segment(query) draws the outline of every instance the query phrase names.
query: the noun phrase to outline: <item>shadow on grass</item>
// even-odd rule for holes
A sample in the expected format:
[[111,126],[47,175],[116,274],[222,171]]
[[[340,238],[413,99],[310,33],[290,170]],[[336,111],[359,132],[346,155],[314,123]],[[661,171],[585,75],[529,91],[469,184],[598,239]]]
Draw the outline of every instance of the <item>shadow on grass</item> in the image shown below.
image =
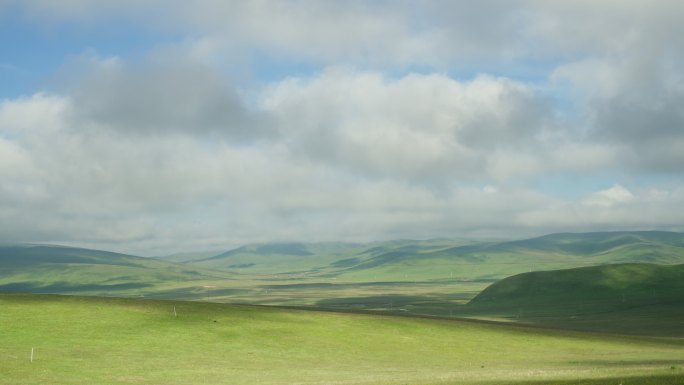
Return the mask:
[[583,366],[602,367],[620,367],[643,366],[661,366],[666,369],[671,368],[679,373],[680,368],[684,367],[684,359],[676,360],[659,360],[656,359],[652,360],[614,360],[616,361],[608,360],[586,360],[569,362],[575,364]]
[[684,384],[684,374],[678,369],[676,369],[670,374],[652,376],[626,377],[614,377],[599,379],[586,379],[564,380],[541,380],[537,381],[533,380],[527,381],[500,383],[502,382],[484,382],[480,385],[566,385],[653,385],[680,385]]
[[449,301],[453,300],[447,296],[438,295],[434,296],[390,295],[380,295],[378,296],[366,296],[350,297],[330,298],[317,301],[314,305],[325,308],[392,308],[396,309],[405,307],[410,308],[423,307],[427,306],[431,307],[448,309],[450,306],[455,306]]

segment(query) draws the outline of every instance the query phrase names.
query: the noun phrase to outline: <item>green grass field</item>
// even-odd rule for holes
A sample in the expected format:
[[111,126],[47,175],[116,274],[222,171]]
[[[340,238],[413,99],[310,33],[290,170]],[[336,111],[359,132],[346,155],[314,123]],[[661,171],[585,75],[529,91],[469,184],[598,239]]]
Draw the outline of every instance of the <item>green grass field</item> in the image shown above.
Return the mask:
[[[466,384],[470,383],[573,384],[672,384],[684,382],[684,343],[681,339],[621,337],[546,330],[463,321],[320,312],[210,303],[43,295],[1,294],[0,299],[0,384],[14,385],[45,384],[185,384]],[[29,362],[32,347],[35,361]]]
[[[99,251],[61,247],[20,245],[0,247],[0,291],[58,293],[132,298],[78,297],[0,293],[0,384],[442,384],[548,384],[557,385],[642,384],[684,384],[684,300],[684,266],[630,264],[600,266],[610,262],[655,262],[669,264],[684,262],[684,236],[674,233],[638,233],[561,234],[514,242],[474,242],[443,240],[382,242],[369,245],[341,244],[288,244],[254,245],[213,256],[173,255],[177,263]],[[341,311],[336,313],[279,308],[219,304],[206,301],[303,307]],[[507,324],[457,319],[462,316],[504,320]],[[415,318],[418,314],[437,315],[443,319]],[[509,274],[538,270],[494,282]],[[554,269],[585,265],[595,266],[569,270]],[[35,362],[28,362],[33,347]]]

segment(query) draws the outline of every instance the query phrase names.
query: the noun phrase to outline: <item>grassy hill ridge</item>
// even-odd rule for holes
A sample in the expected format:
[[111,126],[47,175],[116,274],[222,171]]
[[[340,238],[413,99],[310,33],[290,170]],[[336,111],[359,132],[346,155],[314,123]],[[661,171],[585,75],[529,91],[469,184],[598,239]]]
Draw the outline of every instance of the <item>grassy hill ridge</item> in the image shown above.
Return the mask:
[[629,297],[659,300],[668,296],[681,296],[684,291],[684,264],[668,266],[649,264],[614,264],[609,265],[584,267],[564,270],[522,273],[494,283],[470,301],[471,304],[495,303],[523,303],[529,301],[538,302],[544,300],[551,302],[561,300],[583,300],[590,301],[598,297],[619,297],[621,301]]
[[628,333],[684,336],[684,279],[684,265],[624,264],[614,264],[553,271],[522,273],[494,283],[472,299],[466,307],[471,314],[530,323]]

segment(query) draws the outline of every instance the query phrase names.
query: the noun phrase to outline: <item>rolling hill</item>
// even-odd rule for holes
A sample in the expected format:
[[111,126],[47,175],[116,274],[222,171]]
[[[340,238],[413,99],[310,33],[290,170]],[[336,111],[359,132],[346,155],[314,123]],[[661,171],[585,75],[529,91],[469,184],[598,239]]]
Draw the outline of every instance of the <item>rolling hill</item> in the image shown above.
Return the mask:
[[684,233],[649,231],[630,232],[565,233],[512,241],[484,241],[449,239],[421,240],[398,240],[364,244],[342,243],[272,243],[248,245],[209,257],[197,258],[186,256],[188,264],[214,269],[236,271],[246,274],[305,274],[347,282],[463,280],[474,281],[479,280],[491,282],[526,271],[551,270],[609,263],[647,263],[670,264],[684,263]]
[[517,241],[484,241],[437,239],[420,241],[398,240],[362,244],[340,243],[284,243],[248,245],[211,256],[191,253],[170,257],[188,261],[180,263],[91,250],[39,245],[7,245],[0,247],[0,291],[13,291],[130,296],[142,295],[165,298],[205,300],[269,305],[314,306],[336,309],[371,310],[449,316],[491,284],[501,279],[524,272],[553,270],[618,263],[684,264],[684,234],[668,232],[605,232],[601,233],[555,234]]
[[674,335],[684,337],[684,265],[614,264],[553,271],[524,273],[507,278],[492,284],[471,300],[466,307],[471,315],[567,328],[658,335]]

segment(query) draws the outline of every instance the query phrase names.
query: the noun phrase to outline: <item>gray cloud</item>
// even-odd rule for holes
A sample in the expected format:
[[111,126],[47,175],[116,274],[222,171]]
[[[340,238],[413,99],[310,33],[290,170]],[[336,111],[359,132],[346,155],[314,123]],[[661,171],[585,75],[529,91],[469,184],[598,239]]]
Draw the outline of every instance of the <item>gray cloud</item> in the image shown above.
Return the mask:
[[562,66],[556,70],[554,77],[569,80],[577,93],[576,102],[585,116],[586,134],[588,140],[611,145],[623,149],[620,155],[622,168],[638,172],[652,172],[681,173],[684,162],[684,115],[681,106],[684,101],[684,47],[667,43],[673,37],[669,37],[663,41],[647,41],[627,53],[587,59]]
[[169,55],[158,57],[154,56],[139,64],[129,64],[118,58],[100,59],[90,53],[72,59],[62,70],[60,77],[73,106],[71,118],[76,126],[88,125],[94,128],[101,128],[134,134],[147,135],[170,134],[211,135],[239,141],[246,141],[273,134],[262,115],[248,109],[226,78],[207,65],[190,60],[184,55],[173,57]]

